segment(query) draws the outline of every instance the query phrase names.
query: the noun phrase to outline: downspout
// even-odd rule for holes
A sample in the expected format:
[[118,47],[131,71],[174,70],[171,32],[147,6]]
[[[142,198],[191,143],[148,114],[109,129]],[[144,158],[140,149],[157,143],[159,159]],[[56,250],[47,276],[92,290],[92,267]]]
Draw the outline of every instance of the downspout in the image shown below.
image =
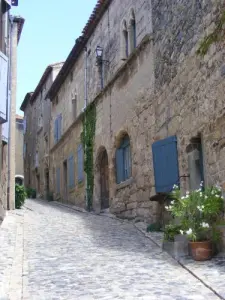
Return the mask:
[[[8,108],[9,104],[11,108],[11,70],[12,52],[12,38],[13,22],[14,18],[13,16],[9,16],[10,25],[9,36],[9,57],[8,76],[8,84],[7,103],[7,120],[9,125],[8,128],[8,171],[7,190],[7,208],[9,211],[10,207],[10,170],[11,166],[10,155],[10,143],[11,135],[10,137],[11,121],[11,117],[9,113],[10,110]],[[9,100],[9,96],[10,94],[10,98]]]
[[[88,58],[87,47],[84,48],[85,52],[85,75],[84,86],[85,84],[84,98],[85,104],[84,109],[84,113],[87,107],[88,99],[88,95],[87,78],[87,62]],[[88,190],[87,178],[87,174],[86,173],[85,184],[85,192],[86,204],[87,209],[88,207],[88,199],[89,195]],[[84,151],[86,157],[86,155],[86,144],[85,142],[85,147]],[[86,124],[86,112],[84,116],[85,120],[85,124]],[[84,127],[84,137],[86,134],[85,129],[85,125]],[[86,158],[85,156],[85,160]]]

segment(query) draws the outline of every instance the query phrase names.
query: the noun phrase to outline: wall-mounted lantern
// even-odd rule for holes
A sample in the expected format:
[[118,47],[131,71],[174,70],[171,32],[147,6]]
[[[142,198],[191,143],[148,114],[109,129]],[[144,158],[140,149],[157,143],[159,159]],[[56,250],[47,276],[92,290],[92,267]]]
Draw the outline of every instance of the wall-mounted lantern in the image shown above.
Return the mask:
[[109,61],[108,60],[104,60],[102,59],[103,55],[103,48],[101,46],[97,46],[96,49],[96,65],[98,65],[98,66],[103,64],[104,63],[109,64]]

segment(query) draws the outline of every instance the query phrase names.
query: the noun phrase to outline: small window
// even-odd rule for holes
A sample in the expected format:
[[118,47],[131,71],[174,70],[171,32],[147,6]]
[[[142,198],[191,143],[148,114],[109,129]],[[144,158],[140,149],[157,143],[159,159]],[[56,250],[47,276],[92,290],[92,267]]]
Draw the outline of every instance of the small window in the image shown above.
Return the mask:
[[72,107],[73,119],[75,120],[77,117],[77,95],[75,94],[76,95],[72,95]]
[[133,9],[131,13],[130,26],[130,33],[129,31],[130,35],[129,37],[130,43],[130,52],[132,52],[136,47],[136,21],[134,12]]
[[122,35],[122,59],[125,60],[128,56],[129,55],[128,50],[128,31],[126,21],[123,22]]
[[122,140],[120,144],[120,146],[116,151],[116,170],[117,184],[121,183],[121,182],[125,181],[131,177],[131,157],[130,140],[128,135],[126,135]]

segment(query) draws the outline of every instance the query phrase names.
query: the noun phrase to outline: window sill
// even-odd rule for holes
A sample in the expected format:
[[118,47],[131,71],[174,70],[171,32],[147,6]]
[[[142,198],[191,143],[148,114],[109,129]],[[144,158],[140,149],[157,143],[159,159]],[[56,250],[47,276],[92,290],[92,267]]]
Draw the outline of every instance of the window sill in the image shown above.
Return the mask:
[[119,184],[117,184],[116,189],[117,191],[124,188],[129,186],[134,183],[134,178],[132,177],[126,180],[127,181],[122,182]]

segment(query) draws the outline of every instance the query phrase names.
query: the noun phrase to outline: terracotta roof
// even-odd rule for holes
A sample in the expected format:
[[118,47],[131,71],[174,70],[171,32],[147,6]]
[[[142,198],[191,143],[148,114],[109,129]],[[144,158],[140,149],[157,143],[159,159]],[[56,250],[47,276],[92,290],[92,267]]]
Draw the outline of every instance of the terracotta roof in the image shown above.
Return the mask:
[[22,120],[23,118],[24,117],[17,114],[16,115],[16,119],[18,119]]
[[82,35],[77,39],[62,68],[58,74],[54,82],[51,87],[46,96],[46,98],[50,98],[52,100],[58,91],[60,87],[65,80],[70,71],[77,60],[80,54],[85,48],[86,43],[89,38],[94,31],[100,20],[112,1],[113,0],[98,0],[98,1],[95,7],[84,28],[82,32]]

